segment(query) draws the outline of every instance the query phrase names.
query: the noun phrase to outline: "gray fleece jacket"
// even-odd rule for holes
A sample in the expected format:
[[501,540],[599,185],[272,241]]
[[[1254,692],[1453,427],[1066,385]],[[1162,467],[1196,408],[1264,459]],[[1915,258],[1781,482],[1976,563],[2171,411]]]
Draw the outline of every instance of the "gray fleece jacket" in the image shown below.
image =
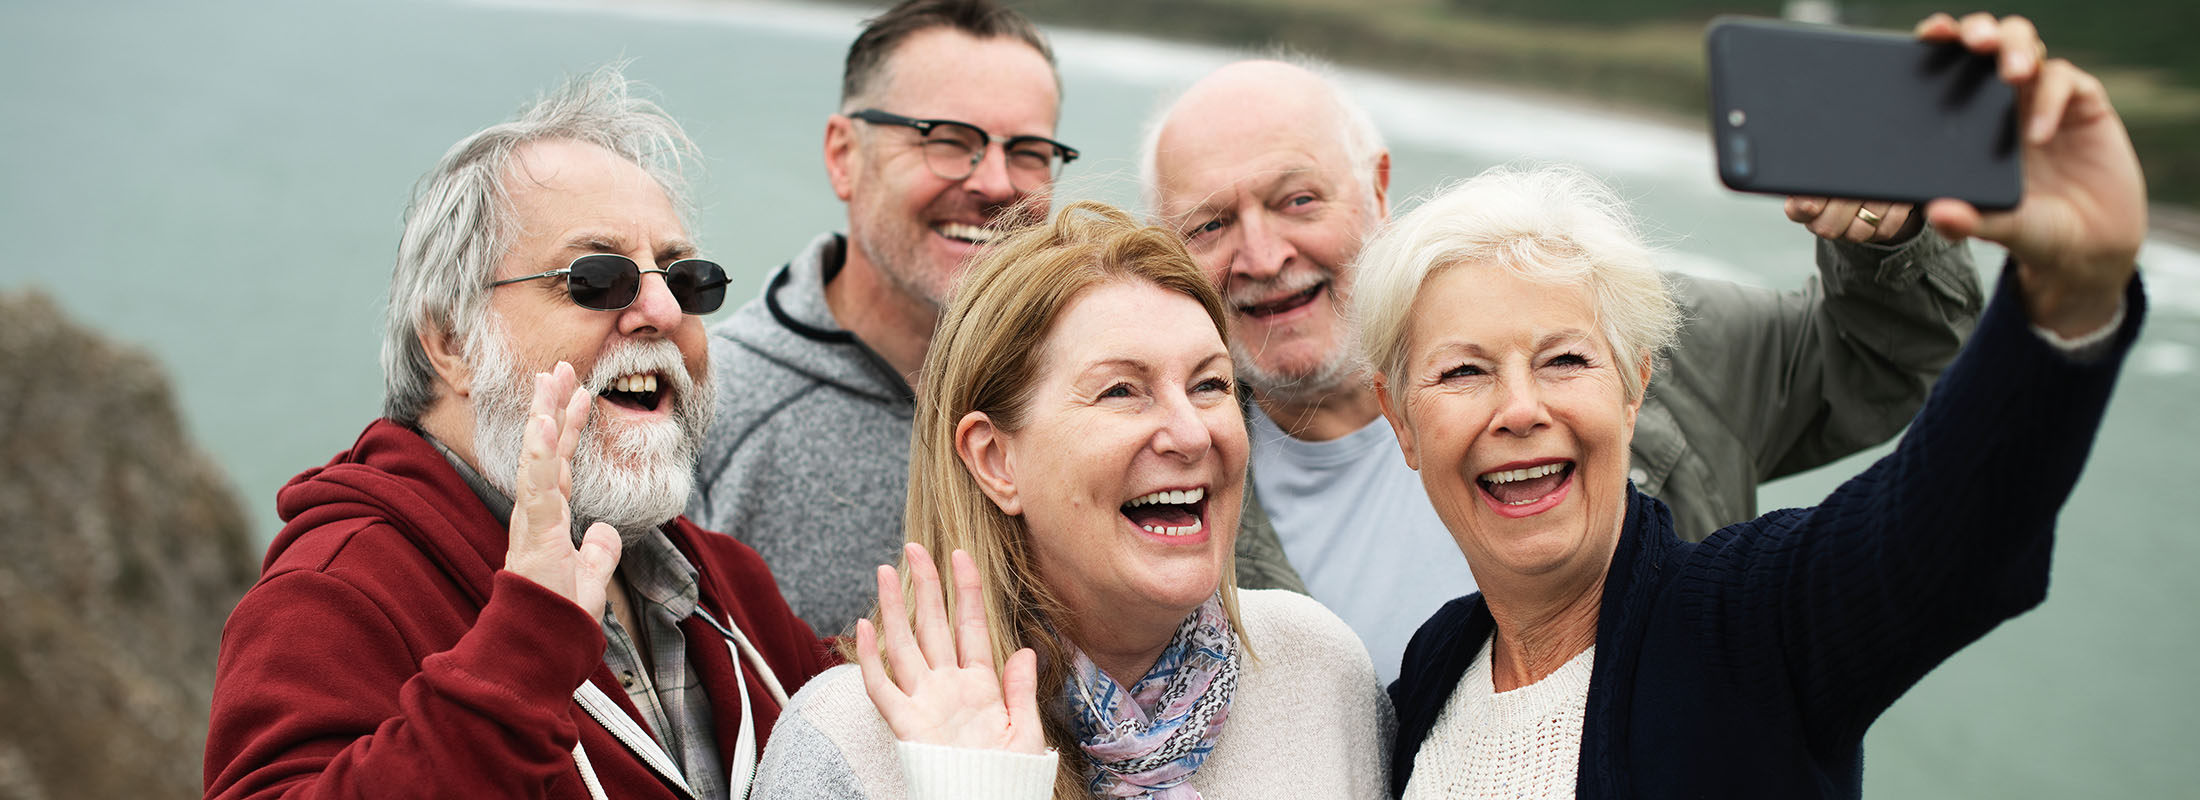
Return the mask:
[[[898,561],[901,546],[914,401],[910,386],[889,363],[837,323],[825,299],[825,287],[844,265],[845,237],[827,232],[769,279],[760,295],[710,329],[711,374],[720,391],[716,413],[698,461],[697,484],[686,515],[703,528],[732,535],[761,553],[793,611],[823,636],[842,633],[875,603],[875,566]],[[1304,591],[1257,502],[1249,500],[1237,540],[1239,586]]]

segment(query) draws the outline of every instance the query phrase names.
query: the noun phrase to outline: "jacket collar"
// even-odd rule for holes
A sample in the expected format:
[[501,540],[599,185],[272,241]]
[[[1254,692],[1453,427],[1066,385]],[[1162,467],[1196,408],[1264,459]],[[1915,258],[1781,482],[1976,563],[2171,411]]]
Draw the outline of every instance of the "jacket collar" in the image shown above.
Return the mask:
[[[1627,512],[1603,588],[1577,780],[1579,787],[1591,788],[1582,796],[1612,796],[1624,783],[1625,766],[1606,754],[1615,740],[1614,732],[1626,727],[1628,709],[1616,702],[1615,682],[1629,681],[1643,637],[1638,634],[1648,622],[1649,595],[1659,584],[1654,575],[1666,566],[1678,544],[1672,532],[1670,513],[1664,503],[1640,492],[1630,481],[1625,499]],[[1402,797],[1417,754],[1454,690],[1495,628],[1494,620],[1480,592],[1447,603],[1416,636],[1400,677],[1389,689],[1399,724],[1392,761],[1392,795]]]
[[844,267],[848,243],[842,234],[829,233],[818,236],[796,257],[771,275],[760,296],[711,329],[712,348],[740,347],[809,378],[891,404],[913,407],[913,392],[907,381],[873,349],[843,328],[834,317],[825,295],[825,287]]

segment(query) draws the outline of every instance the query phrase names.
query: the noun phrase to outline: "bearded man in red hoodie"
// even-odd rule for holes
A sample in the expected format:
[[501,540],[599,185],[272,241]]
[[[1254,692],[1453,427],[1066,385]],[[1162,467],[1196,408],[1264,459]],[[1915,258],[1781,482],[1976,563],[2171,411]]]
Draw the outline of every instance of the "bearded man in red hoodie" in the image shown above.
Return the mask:
[[387,315],[385,415],[326,466],[303,472],[278,494],[285,527],[268,550],[260,580],[234,611],[224,631],[205,765],[207,797],[742,797],[780,705],[829,658],[809,628],[791,613],[758,555],[729,536],[708,535],[683,518],[698,442],[713,407],[701,315],[722,303],[726,277],[716,265],[696,258],[681,218],[679,164],[693,148],[675,122],[608,68],[568,83],[517,118],[461,140],[421,182],[407,217]]

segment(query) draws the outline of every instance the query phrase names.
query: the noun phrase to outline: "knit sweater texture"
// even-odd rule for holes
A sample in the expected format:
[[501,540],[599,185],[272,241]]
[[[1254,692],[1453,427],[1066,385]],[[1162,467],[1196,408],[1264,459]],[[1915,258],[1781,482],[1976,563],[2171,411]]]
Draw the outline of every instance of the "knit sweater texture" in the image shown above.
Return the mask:
[[1484,642],[1437,719],[1416,756],[1413,779],[1404,790],[1405,800],[1473,800],[1481,798],[1514,798],[1520,800],[1556,800],[1573,797],[1594,645],[1534,683],[1504,692],[1495,691],[1492,661],[1495,642]]
[[[1258,799],[1292,797],[1348,799],[1382,797],[1392,719],[1389,702],[1375,682],[1365,650],[1339,619],[1308,597],[1278,589],[1240,591],[1240,616],[1253,656],[1241,673],[1225,727],[1209,757],[1189,783],[1207,800]],[[764,756],[755,798],[759,800],[818,800],[862,797],[877,800],[909,799],[902,775],[904,767],[892,733],[866,696],[859,670],[850,665],[827,671],[791,701]],[[1045,787],[1025,798],[1046,798]]]
[[[2126,317],[2100,358],[2075,359],[2029,331],[2010,267],[1972,340],[1945,375],[1898,448],[1814,507],[1777,511],[1721,530],[1699,544],[1681,542],[1664,505],[1629,486],[1624,526],[1603,587],[1576,786],[1578,797],[1859,797],[1862,789],[1862,740],[1871,722],[1946,657],[2045,598],[2055,518],[2084,465],[2122,361],[2145,314],[2145,297],[2135,277],[2126,293]],[[1424,624],[1408,648],[1401,678],[1389,688],[1400,718],[1391,787],[1400,792],[1413,777],[1415,756],[1476,652],[1494,631],[1490,612],[1478,593],[1454,600]]]

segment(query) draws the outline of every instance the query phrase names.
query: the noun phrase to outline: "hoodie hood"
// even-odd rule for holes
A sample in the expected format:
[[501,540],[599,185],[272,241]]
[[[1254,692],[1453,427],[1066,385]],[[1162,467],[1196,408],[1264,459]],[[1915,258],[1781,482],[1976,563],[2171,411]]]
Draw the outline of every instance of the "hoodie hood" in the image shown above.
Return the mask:
[[[825,287],[844,267],[847,241],[840,233],[824,233],[812,241],[799,255],[771,275],[758,297],[710,330],[714,357],[721,348],[743,348],[812,382],[823,383],[884,403],[913,406],[913,392],[901,374],[836,320],[825,298]],[[725,387],[739,393],[743,387]]]
[[350,449],[338,454],[326,465],[304,471],[278,491],[277,512],[286,524],[267,550],[262,575],[274,572],[280,562],[322,564],[344,545],[343,537],[305,535],[310,531],[343,529],[346,520],[384,522],[399,531],[478,602],[485,604],[494,571],[501,567],[508,544],[502,526],[437,450],[417,432],[395,421],[379,418],[365,429]]

